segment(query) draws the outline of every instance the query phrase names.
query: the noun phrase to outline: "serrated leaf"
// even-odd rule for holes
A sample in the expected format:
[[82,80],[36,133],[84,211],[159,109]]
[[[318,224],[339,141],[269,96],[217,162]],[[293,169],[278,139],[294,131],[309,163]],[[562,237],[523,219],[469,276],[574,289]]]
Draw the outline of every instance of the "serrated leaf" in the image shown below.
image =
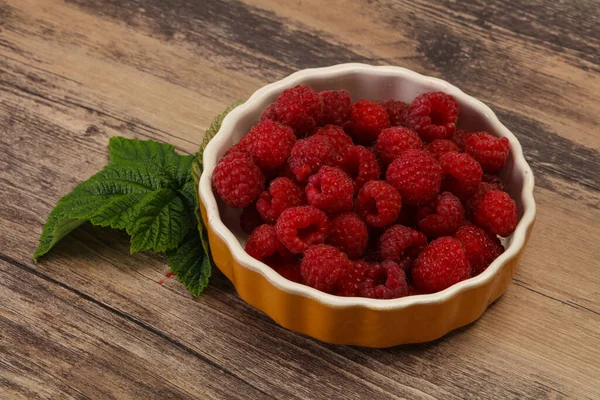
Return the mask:
[[137,204],[133,218],[132,224],[128,225],[127,232],[131,237],[131,253],[146,250],[152,250],[158,252],[162,252],[176,248],[181,243],[191,227],[191,217],[181,198],[172,189],[160,189],[147,195]]
[[210,258],[201,245],[198,235],[195,231],[192,231],[178,248],[167,252],[167,261],[171,270],[178,280],[195,296],[199,296],[207,285],[212,271],[212,266]]
[[203,139],[198,152],[198,159],[201,165],[202,163],[202,157],[205,149],[208,144],[212,139],[218,132],[222,124],[224,118],[234,109],[243,103],[243,101],[239,100],[229,106],[220,114],[214,118],[209,127],[205,132]]

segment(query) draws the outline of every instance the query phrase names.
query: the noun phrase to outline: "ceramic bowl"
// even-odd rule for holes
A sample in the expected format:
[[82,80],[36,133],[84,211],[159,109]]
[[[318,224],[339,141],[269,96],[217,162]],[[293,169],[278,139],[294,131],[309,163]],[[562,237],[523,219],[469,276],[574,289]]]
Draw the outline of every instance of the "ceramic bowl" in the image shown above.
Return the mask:
[[[533,226],[535,215],[535,204],[533,196],[534,180],[532,172],[523,155],[521,146],[515,135],[504,126],[488,106],[445,81],[419,74],[404,68],[389,66],[373,66],[361,64],[343,64],[330,67],[302,70],[258,90],[242,105],[233,110],[224,120],[218,133],[206,148],[203,158],[204,170],[199,186],[202,216],[207,227],[210,244],[215,263],[234,285],[241,298],[251,305],[264,312],[283,327],[305,334],[325,342],[373,347],[388,347],[402,344],[431,341],[472,322],[482,315],[488,306],[503,294],[512,278]],[[239,141],[259,119],[262,112],[285,89],[300,84],[307,85],[318,91],[324,90],[345,89],[349,91],[354,101],[361,98],[377,101],[391,98],[410,103],[419,94],[429,91],[441,91],[452,95],[459,103],[459,127],[472,131],[484,130],[509,139],[511,154],[501,174],[508,183],[508,192],[517,203],[520,220],[513,234],[504,241],[506,251],[491,264],[482,274],[454,285],[438,293],[412,296],[390,300],[334,296],[285,279],[265,264],[249,256],[244,250],[246,236],[239,227],[239,211],[227,207],[215,197],[211,185],[212,173],[217,162],[229,148]]]

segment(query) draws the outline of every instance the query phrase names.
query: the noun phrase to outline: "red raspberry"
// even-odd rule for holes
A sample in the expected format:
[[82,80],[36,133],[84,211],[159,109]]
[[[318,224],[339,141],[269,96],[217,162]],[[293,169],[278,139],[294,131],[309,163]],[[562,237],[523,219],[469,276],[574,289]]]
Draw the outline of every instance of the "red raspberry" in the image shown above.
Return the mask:
[[429,237],[434,238],[442,236],[448,236],[454,234],[464,221],[464,214],[463,207],[459,199],[451,193],[445,192],[438,197],[433,205],[432,213],[420,219],[418,223],[419,229]]
[[444,139],[449,138],[454,134],[458,113],[458,105],[454,98],[442,92],[427,92],[414,99],[408,111],[407,123],[409,127],[417,132],[423,140],[428,142],[437,139]]
[[426,204],[435,199],[440,189],[441,181],[441,168],[437,161],[429,154],[421,150],[408,150],[393,161],[389,166],[386,175],[386,180],[394,186],[400,193],[405,204],[412,205],[419,205]]
[[256,207],[261,216],[264,221],[270,224],[274,224],[284,210],[289,208],[296,207],[306,204],[306,201],[303,188],[290,179],[285,177],[280,177],[275,179],[270,183],[267,191],[263,191],[256,203]]
[[477,225],[487,230],[492,234],[507,237],[514,231],[518,222],[517,208],[515,201],[511,199],[507,193],[497,190],[490,190],[484,195],[478,203],[474,215],[474,220]]
[[292,262],[288,262],[281,265],[277,265],[272,268],[285,278],[291,281],[298,283],[302,283],[302,277],[300,271],[300,265]]
[[305,191],[308,203],[326,212],[332,213],[343,211],[348,211],[352,209],[354,188],[353,183],[349,176],[344,172],[337,168],[326,166],[322,166],[318,172],[310,177],[307,185]]
[[246,137],[248,138],[248,150],[251,154],[256,164],[263,169],[276,169],[283,165],[289,157],[292,149],[296,141],[296,138],[292,129],[271,120],[265,120],[252,127]]
[[457,129],[455,133],[451,138],[452,141],[456,144],[457,144],[461,151],[465,149],[465,145],[466,139],[471,133],[467,131],[464,129]]
[[390,121],[386,109],[382,106],[376,103],[362,99],[352,105],[350,129],[353,137],[360,143],[366,144],[370,144],[375,141],[382,130],[390,126]]
[[416,132],[404,127],[393,127],[382,130],[378,138],[377,137],[376,148],[380,155],[381,159],[386,165],[390,163],[408,149],[423,149],[423,144]]
[[351,137],[347,135],[344,131],[340,126],[332,125],[326,125],[326,126],[318,128],[314,131],[313,130],[313,135],[322,136],[327,137],[332,148],[334,154],[334,158],[340,157],[346,147],[353,144]]
[[346,254],[332,246],[326,245],[316,245],[308,248],[304,253],[301,263],[301,274],[305,284],[312,287],[327,293],[333,293],[337,288],[340,282],[350,269],[351,263]]
[[469,135],[465,144],[465,151],[481,164],[481,166],[485,172],[492,173],[496,173],[502,168],[505,163],[509,153],[509,143],[508,139],[504,137],[500,138],[494,136],[486,132],[478,132]]
[[405,273],[395,262],[388,260],[378,264],[373,264],[367,269],[366,278],[360,288],[360,295],[367,298],[384,299],[391,299],[403,297],[408,294],[408,286]]
[[379,250],[381,259],[386,260],[391,260],[399,262],[406,256],[410,257],[414,257],[419,254],[422,249],[426,246],[427,240],[424,234],[413,229],[402,225],[393,225],[384,232],[380,238]]
[[262,191],[264,187],[265,178],[259,167],[255,164],[250,155],[241,152],[228,155],[220,160],[214,170],[212,179],[214,187],[217,193],[226,204],[232,207],[243,208],[249,205],[255,201]]
[[415,285],[420,289],[426,292],[435,292],[443,290],[459,282],[469,278],[471,275],[471,268],[463,247],[459,241],[451,237],[441,237],[431,242],[421,253],[417,258],[412,269],[412,275]]
[[401,197],[397,190],[391,185],[384,181],[371,181],[366,183],[359,192],[355,202],[355,208],[358,214],[370,225],[377,227],[383,227],[393,223],[398,217],[402,204]]
[[274,112],[276,121],[288,126],[293,129],[297,137],[302,137],[309,133],[319,124],[322,119],[323,113],[323,104],[317,92],[306,86],[299,85],[292,88],[284,90],[278,98],[274,107]]
[[270,266],[275,266],[291,260],[292,255],[279,240],[277,237],[275,226],[264,224],[255,229],[250,236],[249,236],[245,246],[245,251],[252,257]]
[[481,167],[472,157],[465,153],[450,152],[445,154],[440,157],[439,162],[441,166],[444,177],[442,185],[442,190],[451,192],[462,200],[466,199],[474,194],[478,187],[483,174]]
[[328,165],[331,160],[333,150],[329,140],[326,136],[316,135],[318,136],[312,136],[306,139],[297,140],[292,150],[289,160],[290,169],[294,174],[297,180],[301,182],[305,182],[309,176],[317,172],[322,165]]
[[464,206],[465,213],[465,217],[470,220],[472,219],[476,209],[479,202],[488,191],[496,189],[490,184],[485,182],[481,182],[478,187],[474,194],[465,201]]
[[240,141],[229,149],[227,151],[224,155],[223,158],[235,153],[243,153],[250,154],[249,147],[250,143],[250,139],[247,134],[240,139]]
[[350,121],[352,102],[349,92],[345,90],[333,90],[329,91],[323,91],[319,93],[319,95],[323,104],[323,115],[322,124],[325,125],[330,124],[345,127]]
[[277,117],[275,109],[275,103],[272,103],[264,110],[261,116],[261,121],[268,120],[276,120]]
[[245,208],[242,212],[240,218],[240,226],[245,233],[250,234],[259,226],[263,224],[264,222],[261,216],[257,210],[254,203]]
[[447,153],[460,151],[459,146],[451,140],[443,139],[437,139],[429,143],[426,147],[426,151],[428,152],[435,158],[439,161],[441,156]]
[[491,174],[484,173],[481,181],[489,184],[493,187],[498,190],[505,191],[506,193],[507,189],[506,183],[499,177],[499,176]]
[[356,214],[352,212],[340,214],[332,218],[330,222],[330,232],[326,242],[346,253],[349,257],[353,259],[361,257],[364,253],[367,246],[369,237],[367,227],[364,221]]
[[277,221],[275,226],[278,238],[288,249],[294,253],[303,253],[309,246],[324,243],[329,231],[329,223],[326,214],[320,210],[312,206],[302,206],[287,209],[283,211]]
[[362,260],[358,260],[351,263],[345,275],[340,280],[335,294],[339,296],[352,297],[360,296],[361,286],[365,279],[365,275],[368,268],[370,268],[370,264]]
[[480,228],[471,224],[465,224],[459,228],[454,237],[463,244],[464,249],[472,270],[472,276],[476,276],[485,270],[499,255],[503,253],[504,249],[498,237],[492,235]]
[[376,157],[373,152],[362,146],[348,146],[343,152],[338,166],[349,175],[354,180],[354,189],[356,194],[368,181],[379,179],[381,172]]
[[406,121],[409,105],[403,102],[391,99],[382,101],[379,104],[385,108],[388,114],[391,126],[406,126]]

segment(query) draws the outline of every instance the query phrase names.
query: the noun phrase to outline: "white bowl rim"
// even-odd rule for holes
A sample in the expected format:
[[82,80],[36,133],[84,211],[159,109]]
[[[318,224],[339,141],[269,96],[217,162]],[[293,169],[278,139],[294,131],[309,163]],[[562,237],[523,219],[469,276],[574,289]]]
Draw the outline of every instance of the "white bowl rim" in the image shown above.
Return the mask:
[[[358,63],[347,63],[327,67],[306,69],[294,73],[285,78],[260,88],[245,102],[233,110],[224,118],[220,130],[209,143],[204,152],[203,159],[204,170],[199,183],[199,196],[206,209],[208,223],[226,244],[237,261],[243,266],[262,275],[278,288],[289,293],[310,298],[334,308],[343,308],[360,306],[377,310],[390,310],[422,304],[440,303],[446,301],[459,293],[488,283],[508,261],[517,256],[526,243],[527,233],[535,218],[536,208],[533,192],[534,188],[533,172],[524,157],[521,145],[515,135],[500,122],[495,114],[487,105],[445,81],[438,78],[426,76],[405,68],[396,66],[375,66]],[[523,214],[512,236],[512,240],[504,252],[480,275],[460,282],[442,291],[430,294],[408,296],[396,299],[385,300],[356,297],[343,297],[325,293],[311,287],[284,278],[267,265],[255,259],[247,254],[236,237],[221,220],[217,203],[212,188],[212,174],[217,161],[216,157],[217,149],[226,144],[224,139],[233,132],[236,119],[255,111],[261,101],[266,97],[270,97],[313,77],[330,78],[356,72],[373,75],[387,76],[392,75],[401,76],[411,80],[435,86],[458,99],[463,103],[469,103],[471,107],[487,117],[495,132],[509,139],[514,165],[524,176],[521,197],[523,208]]]

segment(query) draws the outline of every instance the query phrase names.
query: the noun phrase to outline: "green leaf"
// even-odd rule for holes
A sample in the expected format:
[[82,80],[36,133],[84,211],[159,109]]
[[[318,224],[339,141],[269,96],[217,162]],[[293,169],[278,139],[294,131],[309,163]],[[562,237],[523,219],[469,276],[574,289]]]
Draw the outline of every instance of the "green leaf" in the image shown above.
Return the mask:
[[205,288],[211,275],[212,267],[209,256],[202,247],[197,233],[192,231],[185,239],[179,247],[166,253],[169,266],[171,270],[179,281],[195,296],[199,296]]
[[218,132],[220,128],[224,118],[234,109],[243,103],[243,101],[239,100],[229,106],[220,114],[214,118],[209,127],[204,134],[203,139],[198,152],[198,158],[201,165],[203,153],[207,145]]

